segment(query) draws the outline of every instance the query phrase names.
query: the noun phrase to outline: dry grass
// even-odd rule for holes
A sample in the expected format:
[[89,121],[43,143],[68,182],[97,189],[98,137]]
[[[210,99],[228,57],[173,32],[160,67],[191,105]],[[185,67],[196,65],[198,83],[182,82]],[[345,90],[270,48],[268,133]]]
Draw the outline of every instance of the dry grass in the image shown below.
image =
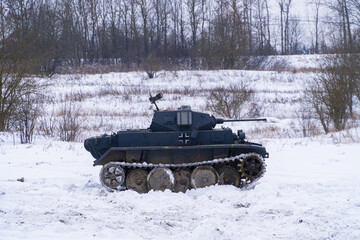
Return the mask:
[[[51,132],[55,122],[59,120],[63,115],[58,112],[62,102],[70,101],[84,106],[85,110],[80,112],[78,117],[82,124],[83,133],[79,135],[78,140],[87,135],[88,137],[102,133],[141,127],[148,127],[153,113],[148,101],[149,93],[155,94],[159,92],[163,92],[165,103],[159,103],[160,110],[177,108],[177,103],[189,99],[195,99],[200,101],[194,101],[193,109],[197,111],[212,113],[217,117],[222,117],[206,108],[205,100],[211,91],[217,90],[208,78],[209,76],[216,81],[221,81],[226,86],[217,88],[228,92],[228,84],[233,83],[233,78],[246,79],[250,76],[244,71],[237,72],[227,71],[215,72],[213,77],[209,72],[193,71],[187,76],[192,79],[196,79],[196,85],[183,80],[185,74],[174,71],[159,71],[155,81],[156,86],[151,86],[151,80],[147,80],[145,73],[132,73],[128,75],[121,75],[121,82],[114,81],[114,74],[88,77],[81,74],[73,75],[66,77],[61,76],[59,85],[69,93],[61,95],[50,95],[42,100],[49,106],[56,105],[54,116],[44,121],[43,132]],[[269,76],[270,87],[255,91],[254,100],[247,105],[245,110],[254,109],[253,114],[246,117],[254,117],[271,116],[284,119],[280,124],[268,123],[249,127],[244,129],[249,138],[286,138],[303,137],[301,124],[297,122],[298,117],[295,112],[296,107],[302,100],[298,89],[292,87],[287,90],[282,88],[271,90],[279,81],[287,86],[299,83],[299,77],[288,73],[279,75],[273,74],[263,74],[252,74],[256,79],[250,79],[249,87],[253,81],[257,85],[263,76]],[[315,124],[307,128],[308,136],[316,136],[323,133]],[[178,81],[184,81],[184,85],[173,87],[169,85]],[[136,79],[134,83],[124,81],[127,77]],[[313,69],[301,69],[300,72],[311,72]],[[70,91],[68,87],[73,85],[78,86]],[[110,104],[104,108],[105,100]],[[159,84],[159,79],[164,79],[163,83]],[[348,140],[352,136],[342,136]],[[298,72],[293,69],[288,71]],[[144,109],[136,109],[137,106]],[[287,111],[278,110],[282,108]]]

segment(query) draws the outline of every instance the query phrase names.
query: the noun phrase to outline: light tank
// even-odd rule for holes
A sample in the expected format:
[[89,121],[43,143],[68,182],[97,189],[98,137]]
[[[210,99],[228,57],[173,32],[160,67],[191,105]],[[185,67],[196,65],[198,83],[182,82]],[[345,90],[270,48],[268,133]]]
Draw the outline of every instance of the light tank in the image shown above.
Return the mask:
[[120,190],[131,189],[143,194],[151,190],[163,190],[168,189],[175,192],[184,192],[189,189],[200,188],[216,184],[225,185],[233,185],[240,188],[248,188],[256,181],[263,176],[266,167],[264,159],[270,157],[265,148],[261,144],[245,141],[245,133],[239,129],[235,135],[230,128],[213,129],[217,125],[225,122],[246,121],[266,121],[266,119],[254,119],[224,120],[205,113],[192,111],[189,106],[183,106],[174,111],[159,111],[156,101],[162,98],[162,93],[148,99],[157,107],[152,120],[149,129],[120,131],[109,135],[105,134],[101,136],[86,139],[84,143],[85,149],[90,152],[95,159],[93,166],[101,165],[100,180],[103,186],[109,190]]

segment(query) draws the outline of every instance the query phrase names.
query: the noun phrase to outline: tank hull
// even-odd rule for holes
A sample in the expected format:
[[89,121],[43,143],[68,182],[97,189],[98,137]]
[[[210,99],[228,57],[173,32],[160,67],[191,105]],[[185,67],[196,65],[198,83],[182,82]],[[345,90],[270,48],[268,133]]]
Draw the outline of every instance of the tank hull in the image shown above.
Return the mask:
[[147,130],[121,131],[112,135],[105,135],[88,139],[85,142],[85,148],[95,157],[94,166],[103,165],[112,161],[119,161],[143,163],[169,164],[190,163],[205,161],[222,157],[228,157],[251,152],[259,154],[264,158],[269,157],[265,148],[259,144],[247,142],[236,143],[236,138],[230,129],[219,129],[217,130],[206,130],[194,132],[195,131],[182,131],[154,132]]
[[268,158],[268,154],[265,149],[265,148],[259,145],[250,143],[246,144],[229,144],[207,145],[185,146],[157,146],[135,147],[113,147],[107,150],[101,157],[94,161],[94,166],[103,165],[109,162],[114,162],[119,161],[123,162],[136,163],[161,164],[170,164],[193,163],[207,161],[212,159],[223,158],[249,153],[256,153],[260,155],[264,158]]

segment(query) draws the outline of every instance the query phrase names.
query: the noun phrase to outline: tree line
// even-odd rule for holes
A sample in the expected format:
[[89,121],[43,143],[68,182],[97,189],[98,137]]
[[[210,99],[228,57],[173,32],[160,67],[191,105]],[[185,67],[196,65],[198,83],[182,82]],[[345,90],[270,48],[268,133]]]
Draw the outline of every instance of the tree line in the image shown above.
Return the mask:
[[[56,67],[63,65],[72,66],[79,66],[85,63],[121,63],[129,66],[134,63],[138,65],[155,58],[168,63],[170,58],[175,63],[181,59],[190,59],[192,66],[208,68],[234,68],[242,56],[251,56],[276,54],[321,53],[358,52],[360,44],[360,4],[358,0],[311,0],[307,3],[314,9],[310,21],[305,21],[293,13],[293,0],[277,0],[271,2],[268,0],[97,0],[3,0],[0,3],[0,49],[22,49],[22,51],[16,50],[22,59],[34,59],[38,66],[34,70],[49,73],[54,72]],[[311,43],[305,43],[304,34],[312,35]],[[327,11],[326,18],[320,16],[323,11]],[[274,9],[278,12],[275,17],[273,13]],[[309,33],[310,24],[313,30]]]

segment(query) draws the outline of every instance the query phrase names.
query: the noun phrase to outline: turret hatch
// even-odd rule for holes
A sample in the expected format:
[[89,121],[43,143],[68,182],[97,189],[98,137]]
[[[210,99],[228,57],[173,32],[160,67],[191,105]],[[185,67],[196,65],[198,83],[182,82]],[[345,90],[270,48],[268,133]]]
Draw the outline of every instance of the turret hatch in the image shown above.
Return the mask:
[[192,125],[192,114],[191,107],[189,106],[182,106],[182,107],[178,109],[177,114],[177,124],[179,127],[188,126]]

